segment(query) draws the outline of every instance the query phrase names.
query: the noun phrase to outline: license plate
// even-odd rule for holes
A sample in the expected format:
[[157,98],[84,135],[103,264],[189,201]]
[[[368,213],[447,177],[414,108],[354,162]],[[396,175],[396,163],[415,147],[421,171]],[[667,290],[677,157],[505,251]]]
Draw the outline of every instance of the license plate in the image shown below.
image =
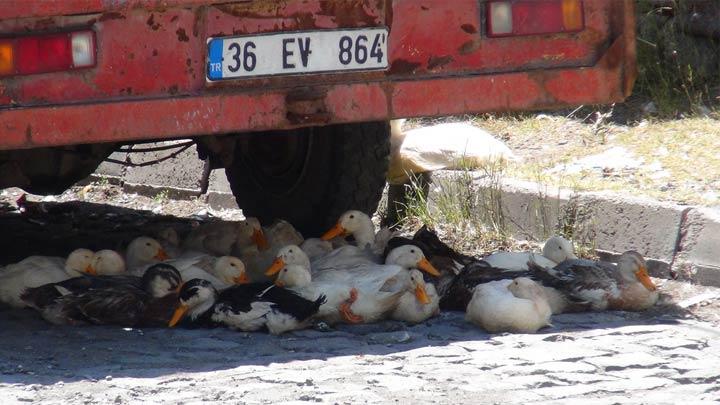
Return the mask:
[[294,74],[387,69],[388,64],[387,45],[389,31],[385,28],[358,29],[288,32],[246,36],[212,38],[208,39],[208,55],[207,80],[212,81],[225,79]]

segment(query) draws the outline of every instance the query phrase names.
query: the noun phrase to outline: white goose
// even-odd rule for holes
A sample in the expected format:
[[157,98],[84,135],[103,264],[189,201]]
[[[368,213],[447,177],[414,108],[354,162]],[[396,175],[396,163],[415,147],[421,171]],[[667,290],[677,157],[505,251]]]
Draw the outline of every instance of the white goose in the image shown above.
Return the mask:
[[0,301],[13,307],[20,308],[28,306],[19,298],[25,289],[36,287],[47,284],[60,282],[70,278],[79,276],[84,273],[91,274],[97,274],[92,266],[93,252],[87,249],[78,249],[70,253],[66,260],[61,258],[38,256],[31,256],[17,263],[6,266],[0,274]]
[[479,326],[491,333],[509,332],[528,333],[533,333],[545,326],[550,326],[550,318],[552,311],[541,286],[528,278],[521,277],[513,280],[500,280],[478,285],[475,289],[466,311],[466,320]]
[[564,238],[559,236],[553,236],[546,241],[543,248],[543,255],[531,252],[495,252],[481,259],[493,267],[510,271],[527,271],[528,267],[527,263],[532,258],[536,264],[545,267],[552,267],[566,260],[573,259],[577,259],[571,242]]

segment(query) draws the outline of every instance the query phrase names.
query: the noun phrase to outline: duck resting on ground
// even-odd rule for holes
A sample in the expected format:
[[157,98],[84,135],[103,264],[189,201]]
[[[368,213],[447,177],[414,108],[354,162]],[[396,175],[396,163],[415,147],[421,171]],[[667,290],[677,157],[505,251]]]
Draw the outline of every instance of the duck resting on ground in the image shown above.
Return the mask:
[[136,272],[138,268],[167,260],[170,258],[159,242],[152,238],[145,236],[134,238],[128,245],[126,253],[126,259],[127,269],[132,272]]
[[391,319],[403,321],[413,324],[419,323],[439,314],[439,297],[433,284],[425,282],[422,273],[417,270],[411,270],[410,275],[410,282],[414,292],[405,292],[400,298],[396,307],[390,315]]
[[[85,277],[77,282],[65,282],[52,285],[61,295],[42,307],[37,302],[33,304],[47,321],[56,324],[79,325],[85,324],[116,325],[127,327],[154,326],[164,326],[170,318],[181,282],[180,272],[163,262],[150,267],[142,277],[130,276],[97,276]],[[28,301],[34,295],[32,291],[28,293]]]
[[[195,278],[200,278],[211,282],[216,289],[220,290],[235,284],[242,284],[250,282],[244,264],[239,258],[231,256],[225,256],[217,257],[199,253],[190,259],[190,257],[175,259],[171,259],[164,262],[173,266],[180,272],[183,280],[189,280]],[[140,268],[136,270],[135,274],[142,275],[146,268]]]
[[540,285],[527,278],[522,277],[511,280],[499,280],[477,285],[466,311],[466,320],[481,327],[491,333],[509,332],[526,333],[533,333],[546,326],[550,326],[551,309]]
[[370,216],[358,210],[348,210],[340,216],[336,225],[321,236],[321,240],[330,241],[339,238],[343,238],[347,236],[352,236],[355,242],[355,246],[363,250],[367,249],[372,254],[379,256],[383,253],[389,241],[393,236],[393,232],[388,228],[382,228],[377,232]]
[[489,265],[496,268],[514,272],[528,271],[528,262],[531,256],[534,258],[536,264],[546,267],[552,267],[563,261],[573,259],[577,259],[572,243],[563,237],[555,235],[549,238],[545,243],[541,255],[531,252],[495,252],[481,259]]
[[547,285],[555,288],[569,297],[588,302],[593,310],[603,310],[607,309],[633,311],[641,311],[652,307],[657,301],[659,296],[657,288],[649,276],[644,258],[637,251],[626,251],[620,257],[617,264],[606,262],[575,259],[565,261],[552,268],[540,266],[531,258],[528,264],[537,276]]
[[167,326],[174,327],[185,318],[184,326],[195,327],[204,327],[225,326],[232,329],[250,332],[266,328],[271,334],[278,334],[307,327],[326,299],[323,294],[313,301],[308,300],[293,291],[267,283],[255,283],[232,286],[219,293],[207,280],[194,279],[185,283],[182,287],[175,312]]
[[22,308],[26,306],[25,302],[20,298],[25,289],[62,281],[85,274],[95,274],[96,270],[92,267],[93,251],[86,249],[77,249],[70,253],[67,259],[41,256],[31,256],[17,263],[6,266],[0,274],[0,301],[15,308]]

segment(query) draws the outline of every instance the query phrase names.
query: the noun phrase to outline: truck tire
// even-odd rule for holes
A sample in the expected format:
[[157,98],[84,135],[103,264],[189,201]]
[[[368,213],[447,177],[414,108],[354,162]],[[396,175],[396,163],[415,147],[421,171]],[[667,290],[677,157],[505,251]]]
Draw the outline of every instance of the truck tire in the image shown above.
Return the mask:
[[296,129],[289,131],[273,131],[237,137],[233,161],[226,169],[226,174],[238,204],[246,216],[255,216],[266,225],[277,219],[286,219],[307,237],[317,236],[335,222],[341,213],[349,209],[356,209],[372,214],[376,209],[381,196],[389,163],[390,143],[390,130],[388,122],[371,122]]

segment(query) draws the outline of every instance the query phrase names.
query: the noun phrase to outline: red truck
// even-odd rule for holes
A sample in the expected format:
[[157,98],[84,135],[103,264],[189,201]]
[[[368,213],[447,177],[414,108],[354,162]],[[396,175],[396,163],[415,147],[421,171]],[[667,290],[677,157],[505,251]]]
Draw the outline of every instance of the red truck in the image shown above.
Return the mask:
[[58,193],[89,174],[119,145],[177,138],[195,139],[200,157],[208,158],[214,168],[224,167],[240,208],[264,221],[283,216],[303,230],[312,232],[326,227],[340,212],[351,207],[372,212],[383,188],[389,153],[389,120],[396,118],[555,108],[622,101],[630,93],[635,77],[635,24],[633,0],[23,0],[0,0],[0,188],[17,186],[38,194]]

